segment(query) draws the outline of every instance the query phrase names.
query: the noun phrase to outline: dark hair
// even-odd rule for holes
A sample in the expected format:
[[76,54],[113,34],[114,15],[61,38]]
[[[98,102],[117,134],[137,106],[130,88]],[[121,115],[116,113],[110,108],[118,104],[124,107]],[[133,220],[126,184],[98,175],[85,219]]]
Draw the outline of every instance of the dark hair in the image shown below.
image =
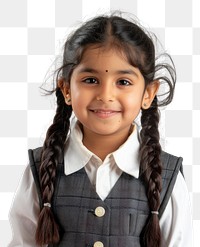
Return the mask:
[[[153,39],[145,30],[133,21],[130,21],[117,15],[112,15],[108,16],[100,16],[86,22],[72,34],[68,38],[64,46],[63,63],[56,73],[56,81],[61,79],[69,83],[71,75],[74,69],[81,61],[85,49],[89,48],[91,44],[101,46],[108,45],[124,53],[130,64],[138,68],[145,79],[145,87],[156,80],[163,84],[168,85],[168,90],[161,95],[155,97],[149,109],[142,109],[141,121],[142,129],[140,133],[141,138],[140,151],[139,151],[141,175],[145,185],[150,211],[158,211],[160,206],[161,178],[162,166],[160,157],[161,153],[161,147],[159,141],[159,132],[158,130],[159,116],[158,106],[165,106],[171,102],[173,95],[176,78],[174,66],[170,56],[164,53],[162,57],[168,58],[171,62],[160,63],[161,57],[155,58],[155,51]],[[64,143],[69,131],[70,125],[70,118],[72,111],[72,107],[65,104],[64,96],[62,94],[60,88],[56,85],[57,109],[53,123],[48,130],[44,144],[42,153],[40,171],[39,170],[43,203],[50,203],[54,192],[54,183],[56,175],[56,168],[59,161],[59,157],[63,154]],[[59,229],[51,209],[47,207],[43,207],[40,213],[36,235],[36,242],[40,245],[59,242]],[[150,213],[148,221],[141,235],[141,246],[158,247],[161,245],[161,238],[158,215]]]

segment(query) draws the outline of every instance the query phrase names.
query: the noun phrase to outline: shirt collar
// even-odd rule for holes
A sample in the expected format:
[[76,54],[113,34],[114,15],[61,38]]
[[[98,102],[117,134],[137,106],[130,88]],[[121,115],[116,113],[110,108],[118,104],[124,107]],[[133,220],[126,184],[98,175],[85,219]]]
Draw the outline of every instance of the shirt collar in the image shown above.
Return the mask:
[[[95,155],[84,146],[82,142],[83,136],[82,132],[80,128],[80,124],[77,120],[75,123],[71,122],[71,132],[65,145],[64,152],[64,166],[65,174],[68,175],[73,173],[79,170],[85,166],[90,160]],[[138,157],[139,145],[139,138],[137,126],[135,125],[133,131],[128,138],[125,143],[120,146],[116,151],[108,155],[112,155],[117,165],[121,170],[130,175],[138,178],[139,174],[139,161]]]
[[139,154],[139,149],[140,145],[139,140],[139,135],[137,125],[135,125],[133,131],[124,144],[122,144],[119,148],[119,149],[112,153],[116,163],[121,170],[128,174],[137,178],[139,177],[139,168],[140,166],[138,154]]
[[71,131],[67,141],[66,142],[64,150],[64,164],[65,174],[68,175],[77,171],[84,167],[89,161],[93,155],[93,153],[88,150],[82,143],[83,135],[79,125],[79,123],[77,120],[74,124],[73,120],[71,123]]

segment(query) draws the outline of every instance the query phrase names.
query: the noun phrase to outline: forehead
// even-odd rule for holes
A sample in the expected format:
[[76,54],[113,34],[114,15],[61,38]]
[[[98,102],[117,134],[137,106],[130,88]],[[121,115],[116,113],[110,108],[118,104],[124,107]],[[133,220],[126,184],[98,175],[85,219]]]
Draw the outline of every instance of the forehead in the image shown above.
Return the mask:
[[85,73],[96,74],[98,74],[104,76],[107,74],[107,76],[115,76],[117,75],[124,76],[126,75],[133,76],[138,79],[144,80],[144,79],[140,71],[137,67],[132,66],[128,61],[124,53],[119,50],[113,49],[109,47],[109,49],[106,47],[97,47],[87,48],[84,52],[80,63],[77,65],[72,74],[72,77],[80,75],[85,75]]
[[83,53],[81,61],[78,67],[81,65],[84,66],[88,66],[93,68],[97,68],[103,70],[103,71],[108,70],[126,67],[133,67],[128,61],[124,52],[119,49],[110,47],[103,46],[101,47],[95,46],[91,46],[86,49]]
[[119,56],[121,59],[126,60],[127,60],[126,56],[123,50],[118,47],[115,45],[112,46],[112,44],[105,45],[101,44],[100,45],[96,44],[95,45],[91,45],[85,48],[83,52],[82,59],[80,60],[82,60],[87,56],[107,56],[107,57],[111,55]]

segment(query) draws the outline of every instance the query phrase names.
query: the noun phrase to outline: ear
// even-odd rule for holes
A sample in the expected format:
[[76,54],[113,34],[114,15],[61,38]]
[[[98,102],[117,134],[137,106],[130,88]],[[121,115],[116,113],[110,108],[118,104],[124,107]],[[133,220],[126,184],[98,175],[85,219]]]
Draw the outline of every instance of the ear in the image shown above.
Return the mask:
[[67,82],[62,78],[60,78],[57,83],[57,85],[60,89],[61,90],[63,95],[65,99],[65,101],[67,105],[71,105],[71,99],[70,90],[69,83]]
[[142,108],[144,109],[148,109],[150,107],[153,100],[159,88],[160,84],[160,82],[158,81],[154,81],[150,83],[146,88],[143,96],[142,103]]

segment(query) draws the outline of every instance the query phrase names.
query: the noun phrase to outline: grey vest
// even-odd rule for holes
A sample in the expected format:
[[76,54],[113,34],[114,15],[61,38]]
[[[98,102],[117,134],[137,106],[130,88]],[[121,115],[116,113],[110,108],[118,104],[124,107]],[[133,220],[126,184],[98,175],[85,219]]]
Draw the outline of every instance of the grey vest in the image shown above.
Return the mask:
[[[64,175],[64,165],[62,160],[58,166],[55,186],[55,190],[52,202],[52,209],[60,226],[61,232],[61,242],[57,245],[50,245],[48,246],[71,247],[140,247],[140,234],[150,214],[144,185],[140,177],[137,179],[125,173],[122,174],[109,194],[103,202],[97,194],[91,184],[84,168],[68,176]],[[169,154],[163,152],[161,157],[163,165],[162,179],[161,206],[159,210],[159,216],[160,218],[166,206],[174,186],[178,172],[182,169],[182,158],[178,158]],[[38,177],[38,169],[40,162],[41,148],[33,150],[29,150],[30,165],[36,185],[41,205],[42,205],[41,192]]]

